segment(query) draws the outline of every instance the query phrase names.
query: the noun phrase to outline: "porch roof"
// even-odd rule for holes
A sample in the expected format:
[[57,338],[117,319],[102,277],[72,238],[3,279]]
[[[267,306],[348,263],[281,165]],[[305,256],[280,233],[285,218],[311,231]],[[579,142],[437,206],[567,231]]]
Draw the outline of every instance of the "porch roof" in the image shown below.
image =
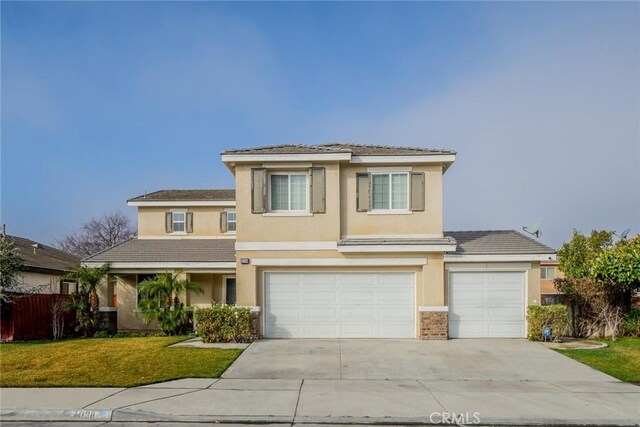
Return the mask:
[[98,253],[83,260],[86,264],[103,263],[164,263],[222,263],[235,262],[235,239],[145,239],[134,238]]

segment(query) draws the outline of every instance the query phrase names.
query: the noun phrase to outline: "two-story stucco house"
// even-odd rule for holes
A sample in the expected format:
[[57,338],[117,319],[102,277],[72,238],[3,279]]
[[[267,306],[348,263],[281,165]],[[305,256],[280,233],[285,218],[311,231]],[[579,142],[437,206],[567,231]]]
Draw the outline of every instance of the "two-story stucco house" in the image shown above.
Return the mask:
[[257,333],[268,338],[385,337],[444,339],[451,337],[524,337],[526,329],[526,305],[540,303],[540,261],[555,260],[555,250],[515,231],[443,231],[443,176],[455,159],[455,151],[351,144],[285,145],[225,151],[221,159],[235,177],[236,190],[165,190],[133,198],[127,204],[138,208],[138,237],[84,260],[88,266],[111,262],[115,279],[103,288],[103,302],[117,301],[117,315],[120,330],[142,329],[146,326],[133,315],[137,300],[137,284],[155,273],[178,270],[203,287],[205,294],[187,296],[187,303],[195,307],[229,303],[252,307]]

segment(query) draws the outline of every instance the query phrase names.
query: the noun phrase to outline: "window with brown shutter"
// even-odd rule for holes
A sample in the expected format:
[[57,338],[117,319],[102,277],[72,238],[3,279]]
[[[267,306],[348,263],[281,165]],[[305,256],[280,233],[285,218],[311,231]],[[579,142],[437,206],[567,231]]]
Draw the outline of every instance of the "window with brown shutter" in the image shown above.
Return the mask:
[[325,213],[326,209],[326,175],[324,167],[313,167],[310,169],[311,183],[311,213]]

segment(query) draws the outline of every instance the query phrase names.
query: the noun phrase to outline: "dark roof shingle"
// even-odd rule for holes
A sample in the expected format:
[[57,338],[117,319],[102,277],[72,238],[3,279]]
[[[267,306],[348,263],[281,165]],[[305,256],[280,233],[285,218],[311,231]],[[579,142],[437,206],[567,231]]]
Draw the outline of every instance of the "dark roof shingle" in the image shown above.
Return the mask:
[[92,262],[235,262],[235,239],[142,239],[134,238],[87,258],[83,261]]
[[235,201],[235,189],[169,189],[167,190],[161,190],[138,196],[128,200],[129,202],[134,201],[139,202],[150,201],[148,202],[157,201]]
[[494,254],[498,255],[539,254],[556,254],[554,249],[518,232],[514,230],[488,230],[484,231],[445,231],[443,235],[453,237],[458,243],[455,255],[490,255]]
[[227,150],[221,153],[226,154],[312,154],[335,153],[350,153],[354,155],[369,155],[373,156],[380,155],[388,156],[415,155],[456,154],[453,150],[418,147],[406,147],[386,145],[374,145],[343,143],[332,143],[328,144],[311,145],[303,144],[288,144]]
[[34,241],[29,239],[16,236],[7,235],[7,238],[12,239],[15,243],[18,252],[26,269],[38,269],[55,271],[60,272],[67,272],[79,266],[81,258],[75,255]]

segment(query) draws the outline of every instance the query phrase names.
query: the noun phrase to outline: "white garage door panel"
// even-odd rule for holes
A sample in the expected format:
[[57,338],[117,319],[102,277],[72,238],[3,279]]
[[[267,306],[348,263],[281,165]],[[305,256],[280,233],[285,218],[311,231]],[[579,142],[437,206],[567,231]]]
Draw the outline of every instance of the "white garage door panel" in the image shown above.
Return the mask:
[[524,272],[485,272],[481,273],[461,272],[452,272],[450,276],[449,297],[449,333],[451,337],[468,338],[493,337],[525,337],[524,325],[525,315],[525,295]]
[[411,338],[415,336],[415,290],[413,273],[265,273],[264,297],[265,301],[265,336],[277,338],[369,337],[397,337]]

